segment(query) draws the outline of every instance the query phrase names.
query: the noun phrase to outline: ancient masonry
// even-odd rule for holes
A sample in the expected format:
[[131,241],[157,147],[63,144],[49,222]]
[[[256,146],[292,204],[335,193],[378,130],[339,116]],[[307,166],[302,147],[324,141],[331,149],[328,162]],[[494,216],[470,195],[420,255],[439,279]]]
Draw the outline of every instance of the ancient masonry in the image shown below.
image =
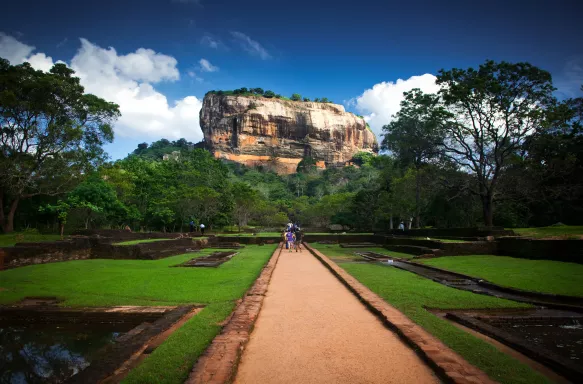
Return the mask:
[[345,111],[343,106],[329,103],[302,102],[251,96],[233,96],[210,93],[205,96],[200,114],[200,124],[204,135],[205,145],[216,157],[238,162],[250,166],[262,165],[271,167],[281,174],[293,173],[302,159],[308,156],[315,159],[319,168],[347,165],[355,153],[362,151],[375,153],[379,150],[376,138],[362,118]]

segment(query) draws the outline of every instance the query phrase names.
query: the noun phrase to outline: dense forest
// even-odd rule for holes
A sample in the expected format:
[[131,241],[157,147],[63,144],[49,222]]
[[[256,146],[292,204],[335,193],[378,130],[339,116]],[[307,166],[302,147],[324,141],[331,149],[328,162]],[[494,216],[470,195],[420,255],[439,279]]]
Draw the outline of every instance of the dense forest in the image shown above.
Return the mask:
[[437,79],[442,91],[432,96],[415,89],[406,93],[399,113],[383,128],[382,155],[355,154],[352,167],[317,170],[311,158],[302,159],[295,174],[282,176],[265,167],[251,168],[214,159],[209,152],[184,139],[141,144],[123,160],[107,161],[102,145],[113,140],[112,126],[119,115],[118,106],[84,92],[72,70],[59,63],[48,73],[33,70],[27,63],[15,66],[0,60],[1,147],[0,222],[4,232],[34,228],[44,231],[71,230],[78,228],[122,228],[128,225],[135,230],[185,231],[191,219],[213,228],[232,226],[280,227],[290,219],[312,228],[323,228],[335,223],[349,230],[380,231],[395,227],[401,222],[414,227],[462,227],[482,225],[499,225],[507,227],[542,226],[556,223],[581,224],[583,211],[583,99],[556,100],[550,74],[531,65],[487,62],[477,69],[441,71]]

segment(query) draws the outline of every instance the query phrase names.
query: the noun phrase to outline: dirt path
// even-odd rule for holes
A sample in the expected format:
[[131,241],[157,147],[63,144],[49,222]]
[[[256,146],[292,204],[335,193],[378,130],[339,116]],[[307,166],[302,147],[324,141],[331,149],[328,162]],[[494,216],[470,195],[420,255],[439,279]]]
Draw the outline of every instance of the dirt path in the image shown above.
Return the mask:
[[258,319],[238,369],[235,383],[279,383],[435,383],[440,382],[415,353],[404,344],[373,315],[309,252],[289,253],[284,250],[274,272]]

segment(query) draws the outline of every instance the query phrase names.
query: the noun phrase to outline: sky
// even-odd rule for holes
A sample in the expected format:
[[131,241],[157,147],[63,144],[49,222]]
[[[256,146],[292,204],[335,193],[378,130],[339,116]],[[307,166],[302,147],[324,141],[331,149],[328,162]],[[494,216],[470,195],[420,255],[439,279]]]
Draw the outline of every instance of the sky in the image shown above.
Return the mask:
[[183,137],[194,142],[202,140],[198,116],[204,94],[210,90],[260,87],[288,96],[295,92],[309,98],[326,97],[365,117],[380,140],[383,127],[398,110],[404,92],[416,87],[428,92],[436,91],[435,76],[440,69],[477,67],[486,60],[517,62],[525,61],[551,72],[559,98],[581,96],[580,87],[583,83],[583,1],[492,0],[487,2],[457,1],[359,1],[297,0],[290,2],[277,1],[175,0],[58,0],[48,1],[28,0],[10,1],[0,0],[3,17],[0,26],[0,56],[15,64],[27,61],[37,69],[48,70],[55,62],[64,62],[74,69],[86,91],[119,104],[122,115],[115,125],[115,142],[105,147],[112,159],[123,158],[141,142],[150,142],[163,138],[174,140]]

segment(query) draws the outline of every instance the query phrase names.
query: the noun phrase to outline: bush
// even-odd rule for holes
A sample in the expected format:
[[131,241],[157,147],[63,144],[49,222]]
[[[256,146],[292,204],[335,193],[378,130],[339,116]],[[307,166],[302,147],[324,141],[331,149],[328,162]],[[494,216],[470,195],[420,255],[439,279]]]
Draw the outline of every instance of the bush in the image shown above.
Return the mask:
[[276,95],[273,91],[269,90],[264,93],[264,97],[268,98],[272,98],[276,97]]
[[293,95],[292,93],[291,100],[294,101],[301,101],[302,98],[300,94],[296,93],[294,93]]

